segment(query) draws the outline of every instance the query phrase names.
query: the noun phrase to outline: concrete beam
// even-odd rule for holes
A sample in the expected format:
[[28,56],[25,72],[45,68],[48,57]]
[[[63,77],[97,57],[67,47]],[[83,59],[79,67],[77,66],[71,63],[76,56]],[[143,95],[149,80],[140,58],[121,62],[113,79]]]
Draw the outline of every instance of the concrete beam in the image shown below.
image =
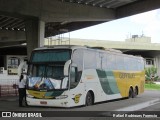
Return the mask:
[[51,21],[58,22],[63,22],[82,21],[107,21],[115,19],[115,12],[113,9],[101,8],[84,5],[72,3],[57,1],[59,0],[0,0],[0,11],[4,13],[7,13],[22,16],[31,16],[36,17],[43,21],[48,22],[53,22]]
[[0,42],[0,48],[7,47],[11,46],[20,45],[24,43],[26,43],[26,41],[15,41],[17,42],[13,41],[11,42]]
[[123,50],[154,50],[159,51],[160,49],[160,44],[154,43],[146,43],[130,42],[114,41],[98,40],[94,40],[82,39],[78,39],[72,38],[74,39],[69,39],[71,40],[70,44],[73,45],[83,45],[81,46],[87,45],[93,47],[101,46],[102,47],[107,48],[111,48]]
[[24,31],[18,31],[4,30],[0,30],[0,43],[5,42],[9,42],[22,41],[26,41],[26,36]]
[[132,3],[128,5],[123,6],[116,9],[116,19],[119,18],[130,16],[136,14],[141,13],[152,10],[160,8],[160,0],[140,0],[140,1]]

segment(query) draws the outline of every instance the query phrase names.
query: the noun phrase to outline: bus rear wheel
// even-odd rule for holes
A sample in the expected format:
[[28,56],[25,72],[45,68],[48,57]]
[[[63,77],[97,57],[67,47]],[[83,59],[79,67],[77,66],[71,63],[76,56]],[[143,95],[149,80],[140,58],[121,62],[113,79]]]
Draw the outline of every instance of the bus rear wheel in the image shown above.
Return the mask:
[[129,92],[128,98],[133,98],[134,97],[134,93],[132,87],[131,89],[130,87]]
[[91,92],[88,92],[86,96],[86,106],[88,106],[93,105],[93,98]]
[[135,98],[138,94],[138,87],[135,87],[134,94],[134,96]]

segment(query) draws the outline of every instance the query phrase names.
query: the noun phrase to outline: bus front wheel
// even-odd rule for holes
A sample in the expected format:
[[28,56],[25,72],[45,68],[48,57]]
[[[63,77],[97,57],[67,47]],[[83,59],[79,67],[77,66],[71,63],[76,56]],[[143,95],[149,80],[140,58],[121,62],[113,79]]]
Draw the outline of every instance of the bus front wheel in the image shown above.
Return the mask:
[[86,106],[88,106],[93,105],[93,98],[91,92],[88,92],[86,96]]

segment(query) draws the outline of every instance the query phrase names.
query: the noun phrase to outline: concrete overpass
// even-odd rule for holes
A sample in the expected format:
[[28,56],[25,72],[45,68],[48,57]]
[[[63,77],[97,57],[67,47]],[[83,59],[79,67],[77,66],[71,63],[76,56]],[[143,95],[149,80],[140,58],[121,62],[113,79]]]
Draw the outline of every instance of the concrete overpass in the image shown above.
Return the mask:
[[[67,32],[82,28],[101,23],[117,19],[144,12],[155,9],[160,8],[160,0],[154,0],[154,2],[150,0],[53,0],[13,0],[0,0],[0,47],[10,46],[15,45],[19,45],[23,43],[27,43],[27,53],[30,57],[31,50],[35,48],[43,45],[44,41],[44,37],[47,37],[59,34],[65,32]],[[64,29],[67,30],[68,31],[64,31]]]
[[121,50],[125,52],[126,50],[126,52],[130,50],[153,50],[160,51],[160,44],[156,43],[140,42],[136,42],[120,41],[112,41],[106,40],[108,41],[104,40],[96,40],[82,39],[78,39],[72,38],[74,39],[71,39],[70,43],[74,45],[80,45],[84,46],[85,45],[93,47],[99,47],[97,46],[101,47],[99,46],[106,48],[110,48],[117,49]]

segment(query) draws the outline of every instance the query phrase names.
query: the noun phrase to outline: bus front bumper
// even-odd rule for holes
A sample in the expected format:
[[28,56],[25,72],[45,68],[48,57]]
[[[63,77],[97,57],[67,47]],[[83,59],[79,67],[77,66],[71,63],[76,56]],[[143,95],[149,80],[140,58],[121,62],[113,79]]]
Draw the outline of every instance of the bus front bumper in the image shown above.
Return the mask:
[[27,97],[26,100],[27,100],[27,104],[30,106],[39,106],[54,107],[70,107],[68,100],[68,98],[62,99],[39,99],[31,98]]

